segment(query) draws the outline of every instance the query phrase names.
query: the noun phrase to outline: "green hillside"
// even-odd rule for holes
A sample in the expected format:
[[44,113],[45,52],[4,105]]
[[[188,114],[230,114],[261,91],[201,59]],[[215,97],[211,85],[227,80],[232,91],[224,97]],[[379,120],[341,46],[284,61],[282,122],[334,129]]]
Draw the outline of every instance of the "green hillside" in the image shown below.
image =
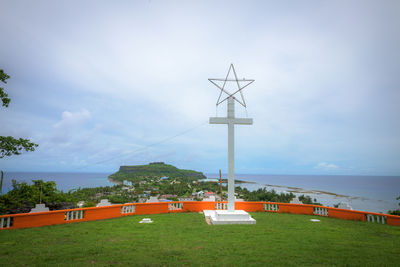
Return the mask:
[[206,176],[201,172],[190,170],[185,170],[174,167],[176,166],[166,164],[162,162],[155,162],[147,165],[125,166],[120,166],[119,171],[109,176],[111,179],[119,181],[127,180],[128,181],[137,182],[143,180],[154,178],[159,178],[164,176],[170,179],[175,179],[188,182],[200,179],[206,178]]

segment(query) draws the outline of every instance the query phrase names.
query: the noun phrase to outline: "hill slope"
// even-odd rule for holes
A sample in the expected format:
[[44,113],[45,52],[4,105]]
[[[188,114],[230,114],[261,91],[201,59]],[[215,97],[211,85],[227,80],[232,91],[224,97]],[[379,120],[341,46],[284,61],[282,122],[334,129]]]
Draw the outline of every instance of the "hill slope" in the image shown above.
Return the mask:
[[155,162],[147,165],[125,166],[120,166],[119,171],[109,176],[111,179],[121,181],[125,180],[135,182],[152,178],[159,178],[165,176],[171,179],[175,179],[183,181],[192,181],[206,178],[206,176],[201,172],[190,170],[185,170],[177,168],[173,165],[165,164],[162,162]]
[[[347,221],[325,217],[261,212],[251,213],[258,223],[254,225],[207,225],[204,219],[204,215],[196,213],[181,213],[145,215],[136,215],[106,220],[74,223],[37,228],[0,231],[0,262],[8,266],[108,266],[112,265],[131,266],[304,266],[399,266],[400,231],[398,227],[357,221]],[[143,218],[150,218],[155,222],[150,224],[139,224]],[[313,218],[320,219],[320,222],[309,222]]]

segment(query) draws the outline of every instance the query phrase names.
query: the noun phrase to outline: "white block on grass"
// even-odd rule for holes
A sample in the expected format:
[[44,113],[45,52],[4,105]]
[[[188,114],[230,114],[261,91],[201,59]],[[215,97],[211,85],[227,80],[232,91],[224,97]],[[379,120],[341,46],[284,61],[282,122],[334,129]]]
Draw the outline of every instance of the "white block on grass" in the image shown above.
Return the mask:
[[149,218],[145,218],[143,219],[138,223],[152,223],[153,221]]
[[256,220],[251,217],[248,213],[243,210],[236,210],[232,211],[226,210],[204,210],[203,212],[205,216],[209,218],[211,223],[215,225],[218,224],[256,224]]

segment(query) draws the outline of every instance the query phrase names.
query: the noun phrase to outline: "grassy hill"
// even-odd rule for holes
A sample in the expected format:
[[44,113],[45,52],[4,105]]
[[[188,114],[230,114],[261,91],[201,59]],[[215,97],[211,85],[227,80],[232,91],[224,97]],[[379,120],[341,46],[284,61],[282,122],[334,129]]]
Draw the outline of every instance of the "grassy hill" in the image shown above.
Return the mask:
[[125,166],[120,166],[119,171],[109,176],[112,179],[119,181],[125,180],[135,182],[143,180],[150,178],[159,178],[165,176],[171,179],[176,179],[184,181],[192,181],[207,178],[203,173],[191,170],[187,170],[179,169],[172,165],[165,164],[162,162],[155,162],[147,165]]
[[[207,225],[202,214],[190,213],[147,215],[139,215],[99,221],[84,222],[37,228],[0,231],[0,263],[11,266],[107,266],[111,265],[160,266],[334,266],[399,266],[400,240],[400,227],[354,221],[348,221],[323,217],[301,215],[266,213],[250,213],[257,221],[257,225]],[[138,224],[142,218],[150,218],[155,222],[151,224]],[[310,222],[312,218],[320,219],[320,222]]]

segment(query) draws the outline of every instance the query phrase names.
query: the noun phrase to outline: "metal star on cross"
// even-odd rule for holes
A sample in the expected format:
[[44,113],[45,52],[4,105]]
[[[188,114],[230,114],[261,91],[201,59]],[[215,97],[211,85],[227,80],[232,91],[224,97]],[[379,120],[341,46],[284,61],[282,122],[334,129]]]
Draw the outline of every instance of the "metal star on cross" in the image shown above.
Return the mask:
[[[219,78],[221,79],[207,79],[221,90],[221,91],[216,104],[217,106],[226,100],[230,97],[231,97],[243,106],[246,107],[246,105],[242,91],[243,89],[255,81],[256,80],[250,79],[245,79],[245,78],[238,80],[236,72],[234,66],[231,64],[225,79]],[[228,92],[225,88],[227,82],[236,82],[238,89],[233,93]],[[228,78],[231,71],[232,70],[235,79],[228,79]],[[241,100],[233,96],[240,91],[241,99]],[[223,92],[227,94],[228,96],[222,100],[221,101],[221,97]],[[223,82],[222,86],[218,85],[217,82]],[[241,87],[240,83],[243,83]]]

